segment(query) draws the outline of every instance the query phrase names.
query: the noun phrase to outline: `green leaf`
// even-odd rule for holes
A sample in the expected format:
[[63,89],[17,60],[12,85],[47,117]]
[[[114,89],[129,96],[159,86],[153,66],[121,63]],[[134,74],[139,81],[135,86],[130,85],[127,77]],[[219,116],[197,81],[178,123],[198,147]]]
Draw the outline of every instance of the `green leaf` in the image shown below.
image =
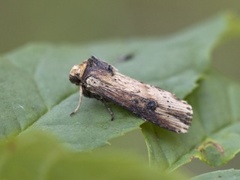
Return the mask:
[[223,170],[207,173],[203,174],[193,178],[190,179],[192,180],[199,180],[214,179],[214,180],[221,179],[227,180],[240,179],[240,170],[228,169],[230,170]]
[[194,115],[192,126],[188,134],[178,135],[166,131],[162,131],[148,123],[143,125],[143,132],[145,136],[149,151],[150,161],[164,169],[168,169],[168,171],[172,171],[182,165],[192,160],[192,158],[198,158],[203,161],[212,166],[218,166],[226,163],[234,157],[240,150],[240,103],[240,87],[239,85],[224,78],[216,73],[210,73],[206,79],[202,82],[200,86],[188,99],[189,103],[193,105]]
[[173,179],[185,179],[182,174],[168,174],[159,171],[155,168],[150,168],[148,164],[144,162],[141,158],[132,154],[114,151],[109,152],[107,151],[101,151],[93,153],[76,153],[70,152],[58,144],[56,140],[45,135],[37,133],[30,133],[20,137],[11,139],[7,142],[0,142],[0,179],[12,179],[10,180],[19,179],[29,180],[38,179],[72,179],[70,180],[79,179]]
[[[176,94],[181,98],[185,97],[188,94],[197,86],[196,81],[203,76],[209,65],[210,53],[213,48],[229,30],[229,15],[222,15],[166,39],[160,39],[156,38],[128,40],[123,41],[119,40],[87,44],[79,46],[42,44],[31,44],[3,56],[0,61],[0,77],[1,89],[0,96],[1,100],[0,111],[0,137],[4,138],[13,135],[28,133],[35,129],[39,129],[53,134],[67,145],[79,151],[86,151],[106,144],[108,140],[121,135],[134,129],[139,128],[143,121],[120,107],[112,106],[116,118],[115,121],[110,121],[110,117],[103,105],[95,100],[84,98],[81,109],[74,117],[70,117],[69,115],[77,105],[78,98],[77,87],[73,86],[68,80],[68,74],[72,66],[81,62],[92,54],[107,61],[117,67],[122,73],[152,85],[159,86]],[[118,56],[119,57],[130,53],[134,55],[132,60],[125,62],[117,61]]]

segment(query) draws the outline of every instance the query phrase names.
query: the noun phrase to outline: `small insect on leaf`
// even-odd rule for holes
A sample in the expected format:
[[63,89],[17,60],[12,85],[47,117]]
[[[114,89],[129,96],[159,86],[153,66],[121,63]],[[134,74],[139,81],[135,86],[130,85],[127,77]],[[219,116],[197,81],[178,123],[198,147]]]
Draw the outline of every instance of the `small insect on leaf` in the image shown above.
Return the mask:
[[111,65],[93,56],[78,65],[73,66],[69,75],[69,80],[80,88],[80,96],[78,106],[71,114],[71,115],[76,113],[80,107],[82,95],[102,101],[107,108],[113,119],[114,115],[111,109],[107,106],[106,102],[112,102],[125,108],[143,119],[169,130],[179,133],[186,133],[191,125],[192,117],[193,113],[192,108],[186,101],[178,99],[174,94],[154,86],[146,84],[119,73],[117,69]]

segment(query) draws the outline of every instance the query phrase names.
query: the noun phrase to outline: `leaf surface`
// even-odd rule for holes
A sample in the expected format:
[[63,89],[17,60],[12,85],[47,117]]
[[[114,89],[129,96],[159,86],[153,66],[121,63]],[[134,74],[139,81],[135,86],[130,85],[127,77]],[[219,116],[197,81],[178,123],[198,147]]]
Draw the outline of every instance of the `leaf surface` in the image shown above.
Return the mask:
[[[79,151],[83,151],[90,150],[108,143],[108,140],[126,133],[134,129],[139,128],[143,121],[120,107],[112,106],[116,118],[115,121],[110,121],[110,116],[103,105],[99,102],[93,99],[83,98],[81,109],[73,118],[69,116],[76,106],[78,101],[78,88],[71,84],[68,80],[68,73],[73,65],[80,63],[91,55],[95,55],[100,58],[106,60],[117,68],[124,74],[149,84],[155,85],[175,93],[178,97],[182,98],[192,92],[197,86],[196,82],[203,76],[209,65],[211,51],[220,40],[230,32],[229,15],[221,15],[170,37],[163,39],[156,38],[124,40],[125,41],[118,40],[102,42],[96,42],[91,44],[75,45],[30,44],[7,54],[1,57],[0,64],[0,81],[2,90],[0,92],[1,103],[0,112],[0,137],[4,138],[13,135],[28,133],[35,129],[39,129],[53,134],[67,145]],[[128,54],[133,54],[133,58],[125,62],[118,60],[118,58]],[[232,26],[237,23],[231,23],[231,28]]]
[[203,174],[193,178],[190,179],[192,180],[198,180],[215,179],[222,179],[227,180],[240,179],[240,170],[230,169],[228,170],[223,170],[207,173]]

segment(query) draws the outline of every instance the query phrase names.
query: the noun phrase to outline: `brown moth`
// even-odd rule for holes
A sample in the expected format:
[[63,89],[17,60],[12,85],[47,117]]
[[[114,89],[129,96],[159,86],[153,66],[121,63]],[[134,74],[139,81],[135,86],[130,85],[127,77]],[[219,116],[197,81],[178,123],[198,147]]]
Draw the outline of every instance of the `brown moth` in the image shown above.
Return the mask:
[[78,106],[71,114],[72,115],[77,112],[81,104],[82,94],[87,97],[94,98],[102,101],[107,108],[113,119],[114,117],[110,108],[108,108],[106,102],[112,102],[125,108],[143,119],[153,123],[161,127],[177,133],[186,133],[191,125],[192,117],[193,113],[192,108],[186,101],[178,99],[174,94],[154,86],[146,84],[119,73],[117,69],[111,65],[93,56],[78,65],[74,65],[71,70],[69,76],[69,80],[76,85],[80,87],[80,96]]

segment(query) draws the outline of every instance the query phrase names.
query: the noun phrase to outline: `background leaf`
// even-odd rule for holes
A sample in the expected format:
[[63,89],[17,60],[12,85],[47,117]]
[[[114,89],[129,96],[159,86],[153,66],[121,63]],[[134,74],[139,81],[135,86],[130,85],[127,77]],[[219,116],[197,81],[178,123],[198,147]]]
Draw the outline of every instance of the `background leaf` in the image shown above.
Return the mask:
[[[229,29],[229,16],[222,15],[166,39],[140,39],[121,41],[112,41],[87,44],[81,46],[41,44],[37,45],[29,45],[7,54],[0,60],[1,86],[4,90],[0,92],[0,98],[4,100],[1,104],[0,121],[2,125],[0,131],[1,138],[16,134],[21,134],[29,132],[35,129],[50,132],[60,139],[67,145],[79,151],[89,150],[106,144],[109,139],[116,137],[134,129],[138,128],[143,121],[119,107],[112,105],[113,111],[115,112],[116,120],[112,122],[109,115],[100,102],[84,98],[81,109],[72,119],[69,115],[77,104],[78,98],[77,88],[70,84],[68,80],[68,73],[72,66],[81,62],[92,54],[106,60],[118,68],[122,73],[150,84],[158,86],[175,93],[182,98],[191,92],[197,86],[196,81],[201,78],[209,65],[210,53],[212,49],[215,45]],[[131,61],[123,62],[115,60],[127,54],[135,55]]]
[[109,152],[105,151],[92,153],[74,153],[68,151],[58,144],[56,140],[47,136],[35,132],[16,138],[14,138],[7,142],[2,142],[0,145],[0,179],[22,179],[26,180],[39,179],[72,179],[70,180],[79,179],[150,179],[185,179],[182,174],[168,174],[159,171],[155,168],[150,168],[142,159],[137,156],[116,151]]
[[240,177],[240,170],[228,169],[230,170],[224,170],[212,172],[200,175],[196,177],[190,179],[193,180],[197,180],[214,179],[221,179],[228,180],[239,179]]

